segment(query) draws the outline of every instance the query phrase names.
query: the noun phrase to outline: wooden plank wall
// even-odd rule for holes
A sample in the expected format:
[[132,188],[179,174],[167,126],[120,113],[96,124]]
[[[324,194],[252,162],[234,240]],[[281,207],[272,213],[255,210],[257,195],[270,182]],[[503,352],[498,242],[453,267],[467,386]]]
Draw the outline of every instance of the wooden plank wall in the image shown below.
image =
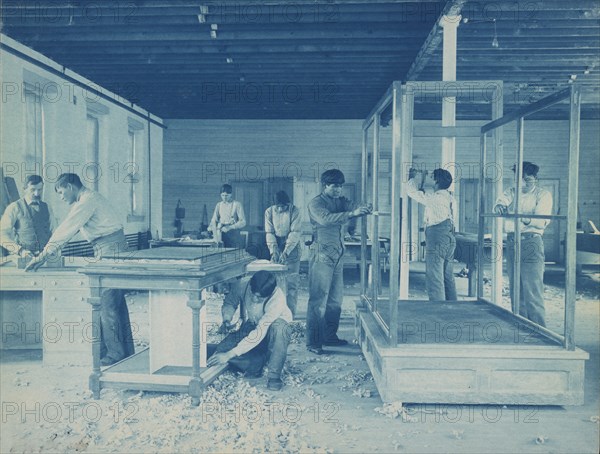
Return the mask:
[[201,220],[203,205],[207,205],[209,219],[219,198],[220,186],[231,181],[257,181],[261,179],[288,177],[298,177],[308,180],[318,178],[321,172],[333,166],[340,168],[345,173],[347,181],[360,183],[361,121],[326,121],[254,120],[238,121],[216,120],[168,120],[164,138],[165,153],[164,160],[163,235],[167,236],[173,233],[174,209],[179,198],[186,209],[185,230],[197,230]]
[[[320,121],[306,120],[227,121],[223,120],[167,120],[164,147],[164,174],[163,229],[165,236],[173,231],[172,224],[176,202],[179,197],[186,208],[185,229],[197,229],[201,219],[203,204],[207,204],[209,217],[219,197],[220,184],[234,180],[255,181],[262,178],[298,176],[313,180],[329,163],[334,163],[345,172],[348,182],[360,185],[361,122],[353,120]],[[532,121],[526,121],[525,158],[540,164],[540,178],[560,179],[560,211],[567,213],[566,177],[568,140],[568,125],[566,121]],[[592,220],[600,226],[599,202],[600,198],[600,155],[599,151],[600,137],[597,121],[582,121],[581,140],[580,209],[582,221]],[[459,139],[456,148],[460,175],[466,178],[478,177],[479,138]],[[440,138],[414,138],[414,160],[432,170],[439,161],[441,142]],[[512,178],[511,167],[516,143],[516,127],[510,124],[504,131],[504,146],[506,161],[504,173]],[[389,128],[384,128],[381,135],[381,151],[391,150],[391,134]],[[475,122],[462,122],[464,126],[482,124]],[[438,123],[422,121],[416,124],[433,125]],[[383,230],[390,228],[384,223]]]

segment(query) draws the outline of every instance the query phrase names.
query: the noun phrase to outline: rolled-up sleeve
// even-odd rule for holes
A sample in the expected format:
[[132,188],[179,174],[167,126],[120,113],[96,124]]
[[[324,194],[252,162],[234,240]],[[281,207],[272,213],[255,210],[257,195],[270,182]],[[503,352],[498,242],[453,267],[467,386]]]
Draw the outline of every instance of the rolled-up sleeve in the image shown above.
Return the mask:
[[273,221],[273,210],[270,206],[265,212],[264,226],[265,230],[266,238],[266,243],[269,250],[272,255],[278,248],[277,242],[275,234],[275,229]]
[[302,234],[301,229],[301,224],[300,213],[297,207],[293,206],[290,213],[290,231],[286,240],[285,246],[284,253],[288,254],[295,249],[299,242]]
[[45,253],[51,250],[59,250],[88,222],[93,215],[95,210],[95,205],[92,203],[83,203],[77,202],[71,209],[66,218],[56,229],[52,235],[48,243],[44,249]]
[[240,229],[246,226],[246,220],[244,211],[243,207],[240,202],[235,201],[234,203],[235,205],[235,209],[237,216],[238,221],[233,224],[232,224],[231,228],[236,229]]

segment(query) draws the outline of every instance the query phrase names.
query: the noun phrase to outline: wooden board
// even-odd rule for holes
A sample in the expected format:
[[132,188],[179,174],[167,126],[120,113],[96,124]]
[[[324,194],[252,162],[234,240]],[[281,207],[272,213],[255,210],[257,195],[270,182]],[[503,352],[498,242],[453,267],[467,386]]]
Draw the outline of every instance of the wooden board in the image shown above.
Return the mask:
[[235,251],[235,249],[195,247],[178,248],[164,247],[148,249],[137,251],[132,254],[127,254],[122,258],[133,260],[187,260],[201,262],[208,260],[221,258],[230,255],[230,251]]

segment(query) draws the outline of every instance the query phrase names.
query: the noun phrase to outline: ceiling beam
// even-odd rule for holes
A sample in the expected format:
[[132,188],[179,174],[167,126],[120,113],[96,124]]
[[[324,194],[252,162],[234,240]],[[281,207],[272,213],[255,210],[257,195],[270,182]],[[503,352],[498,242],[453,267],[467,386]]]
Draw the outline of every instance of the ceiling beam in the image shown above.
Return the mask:
[[443,29],[439,21],[445,16],[456,16],[460,15],[461,10],[467,0],[457,0],[455,1],[448,1],[440,16],[433,26],[409,70],[403,80],[416,80],[420,72],[427,64],[431,57],[442,41],[443,33]]

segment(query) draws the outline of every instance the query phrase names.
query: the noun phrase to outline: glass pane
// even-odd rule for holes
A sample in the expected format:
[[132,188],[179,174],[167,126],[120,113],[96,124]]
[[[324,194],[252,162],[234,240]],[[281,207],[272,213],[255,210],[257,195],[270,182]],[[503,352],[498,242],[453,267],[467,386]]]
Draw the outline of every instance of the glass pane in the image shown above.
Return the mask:
[[381,111],[379,119],[379,150],[377,162],[375,165],[377,182],[374,200],[374,210],[376,214],[374,218],[375,228],[370,232],[368,246],[372,290],[377,300],[376,311],[385,324],[389,326],[390,315],[389,306],[389,249],[391,230],[391,186],[393,125],[392,120],[392,106],[391,102]]

